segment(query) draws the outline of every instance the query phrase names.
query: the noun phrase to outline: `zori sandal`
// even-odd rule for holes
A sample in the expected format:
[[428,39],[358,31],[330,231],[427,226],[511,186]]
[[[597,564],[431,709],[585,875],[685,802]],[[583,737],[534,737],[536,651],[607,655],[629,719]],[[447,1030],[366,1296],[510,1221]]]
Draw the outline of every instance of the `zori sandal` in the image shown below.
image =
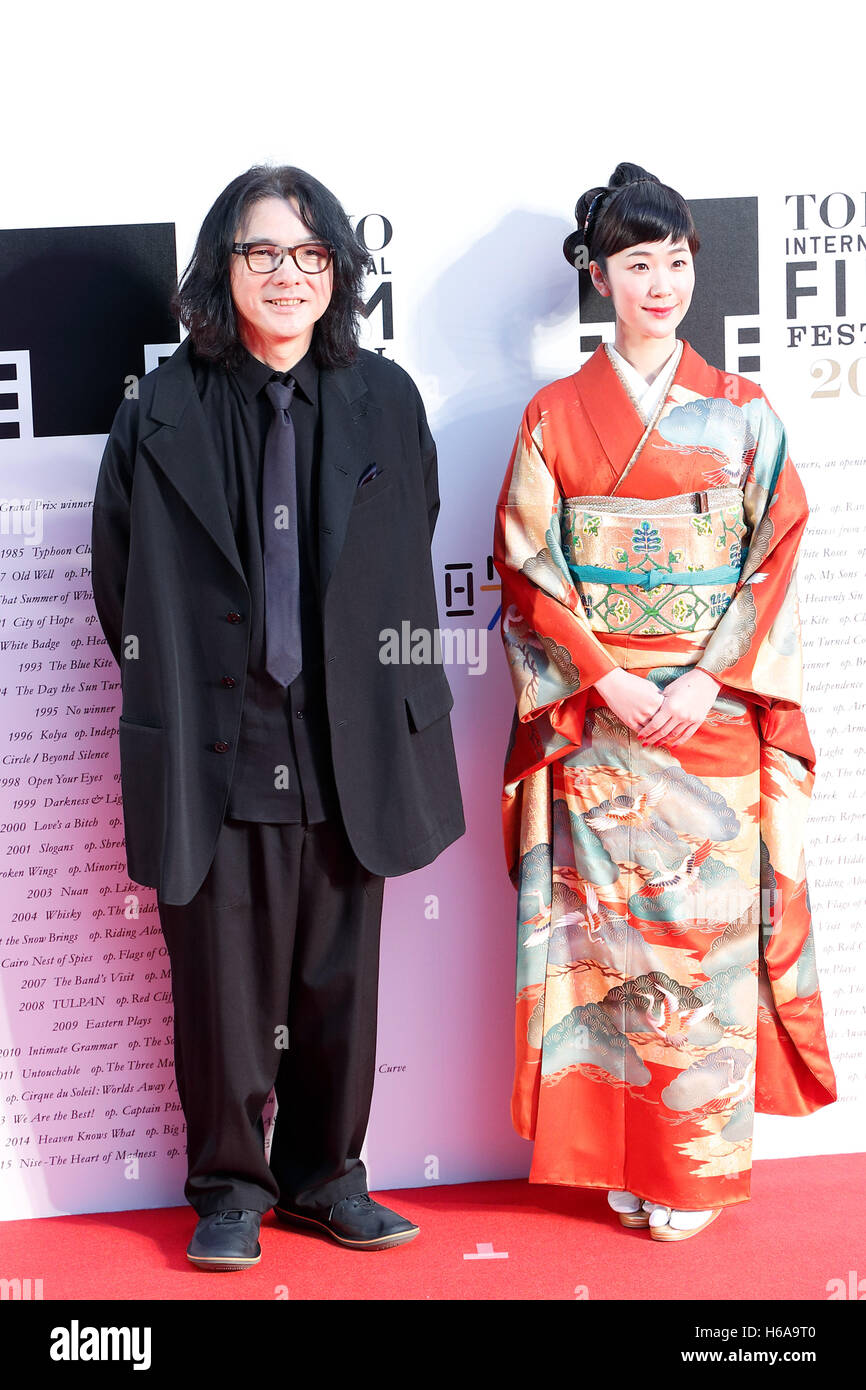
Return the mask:
[[720,1216],[723,1208],[710,1210],[702,1222],[690,1228],[682,1229],[670,1224],[671,1218],[678,1214],[674,1211],[670,1211],[668,1223],[661,1225],[650,1225],[650,1235],[654,1240],[669,1242],[686,1240],[702,1231]]
[[629,1228],[646,1228],[649,1223],[649,1215],[640,1199],[629,1191],[609,1191],[608,1196],[608,1204],[618,1215],[622,1225]]

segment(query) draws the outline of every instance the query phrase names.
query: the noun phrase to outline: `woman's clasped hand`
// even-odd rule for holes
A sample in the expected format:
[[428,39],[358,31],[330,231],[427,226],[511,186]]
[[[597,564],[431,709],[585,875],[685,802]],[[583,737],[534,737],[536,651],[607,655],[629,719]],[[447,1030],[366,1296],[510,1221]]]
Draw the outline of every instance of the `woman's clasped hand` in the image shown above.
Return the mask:
[[689,739],[703,723],[721,685],[706,671],[696,668],[687,671],[669,683],[662,694],[651,681],[619,668],[596,680],[597,687],[605,702],[617,717],[638,736],[643,745],[672,747]]

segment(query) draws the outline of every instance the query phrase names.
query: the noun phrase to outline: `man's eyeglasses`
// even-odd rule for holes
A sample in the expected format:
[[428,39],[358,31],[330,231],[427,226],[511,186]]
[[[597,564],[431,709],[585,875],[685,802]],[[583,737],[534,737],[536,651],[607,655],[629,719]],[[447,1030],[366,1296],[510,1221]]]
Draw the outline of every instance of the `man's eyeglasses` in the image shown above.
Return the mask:
[[333,256],[333,248],[325,242],[309,241],[290,248],[267,243],[250,243],[234,244],[232,249],[234,254],[243,254],[250,271],[259,274],[268,274],[279,268],[286,255],[290,255],[299,270],[306,274],[316,274],[324,272],[330,264]]

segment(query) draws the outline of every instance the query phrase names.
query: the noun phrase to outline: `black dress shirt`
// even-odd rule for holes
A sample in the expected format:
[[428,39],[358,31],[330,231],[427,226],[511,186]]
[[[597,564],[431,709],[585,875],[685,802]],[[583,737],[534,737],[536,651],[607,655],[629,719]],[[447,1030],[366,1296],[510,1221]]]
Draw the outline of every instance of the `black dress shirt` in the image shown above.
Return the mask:
[[[330,818],[338,813],[325,699],[323,646],[318,568],[318,488],[320,440],[319,372],[309,352],[288,372],[279,373],[245,350],[242,364],[232,371],[192,356],[194,377],[210,431],[222,458],[227,501],[250,595],[250,646],[240,733],[226,816],[259,822],[312,823]],[[290,374],[297,382],[290,409],[295,432],[301,600],[302,672],[286,690],[265,669],[266,643],[262,513],[262,479],[265,442],[274,412],[264,388],[269,380],[285,381]]]

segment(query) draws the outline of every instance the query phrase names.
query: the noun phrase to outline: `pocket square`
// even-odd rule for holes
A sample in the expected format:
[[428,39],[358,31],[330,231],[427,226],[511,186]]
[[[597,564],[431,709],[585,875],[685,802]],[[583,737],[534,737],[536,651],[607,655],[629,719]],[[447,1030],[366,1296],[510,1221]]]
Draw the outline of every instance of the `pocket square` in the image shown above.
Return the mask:
[[378,467],[374,462],[365,471],[360,478],[358,484],[359,488],[377,476],[379,472]]

